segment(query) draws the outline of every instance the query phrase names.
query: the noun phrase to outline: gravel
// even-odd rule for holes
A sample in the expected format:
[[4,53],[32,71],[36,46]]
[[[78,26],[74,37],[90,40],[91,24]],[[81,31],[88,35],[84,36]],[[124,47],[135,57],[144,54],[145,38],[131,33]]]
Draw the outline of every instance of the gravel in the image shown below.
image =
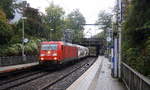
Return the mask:
[[79,69],[75,72],[74,72],[67,77],[53,85],[48,88],[47,90],[65,90],[76,80],[90,67],[94,62],[95,60],[95,58],[91,58],[89,62],[88,61],[87,65]]

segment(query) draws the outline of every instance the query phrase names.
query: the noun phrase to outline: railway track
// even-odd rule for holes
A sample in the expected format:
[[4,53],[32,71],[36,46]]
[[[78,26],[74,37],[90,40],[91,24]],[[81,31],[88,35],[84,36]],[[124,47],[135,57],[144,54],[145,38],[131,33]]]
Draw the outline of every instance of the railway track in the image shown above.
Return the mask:
[[[83,67],[88,65],[90,64],[88,63],[86,63],[82,65],[69,72],[64,75],[63,75],[60,77],[59,77],[55,80],[50,83],[47,84],[41,88],[39,88],[39,90],[43,90],[47,89],[51,86],[55,84],[60,81],[74,72]],[[93,64],[94,60],[92,63],[89,63],[92,64]]]
[[[65,67],[64,69],[56,70],[43,70],[42,72],[42,70],[35,72],[27,74],[24,75],[17,78],[11,80],[7,80],[0,83],[0,89],[3,90],[43,90],[47,89],[52,86],[56,84],[62,80],[67,77],[71,74],[75,72],[79,69],[83,67],[85,67],[94,63],[95,60],[90,60],[92,59],[96,59],[94,58],[87,58],[87,60],[80,61],[80,62],[73,65],[74,66]],[[84,62],[86,61],[87,63]]]
[[[78,79],[78,77],[82,75],[90,66],[95,62],[96,58],[91,58],[94,60],[88,59],[90,60],[92,60],[87,63],[85,63],[73,70],[67,73],[62,77],[58,78],[59,79],[51,84],[47,85],[48,86],[44,88],[44,87],[41,89],[39,90],[56,90],[61,89],[62,90],[66,90],[67,86],[68,88],[73,82],[74,81],[77,79]],[[68,83],[68,82],[72,82],[72,83]],[[64,85],[63,86],[63,87],[60,86]],[[87,69],[85,69],[86,67]],[[59,86],[61,87],[58,87]]]
[[41,70],[36,70],[32,72],[32,70],[29,70],[31,71],[24,74],[23,72],[23,75],[20,75],[17,77],[12,78],[7,80],[6,78],[6,80],[2,80],[0,83],[0,89],[3,90],[10,90],[12,88],[17,87],[26,83],[30,82],[31,81],[39,78],[47,75],[51,73],[52,73],[52,69],[51,72],[44,72],[44,71],[49,69],[37,68],[38,69],[43,69]]

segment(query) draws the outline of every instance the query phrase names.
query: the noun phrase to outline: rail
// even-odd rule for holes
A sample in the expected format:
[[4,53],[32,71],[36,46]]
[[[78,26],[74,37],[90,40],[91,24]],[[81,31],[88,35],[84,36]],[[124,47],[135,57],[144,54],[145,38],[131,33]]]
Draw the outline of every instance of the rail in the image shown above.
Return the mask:
[[121,63],[121,78],[125,84],[128,89],[129,90],[150,90],[150,80],[136,71],[126,64],[125,63]]
[[22,56],[7,56],[5,57],[0,57],[0,66],[7,66],[12,65],[23,64],[35,62],[38,60],[37,57],[38,56],[25,56],[26,59],[24,60],[23,61]]

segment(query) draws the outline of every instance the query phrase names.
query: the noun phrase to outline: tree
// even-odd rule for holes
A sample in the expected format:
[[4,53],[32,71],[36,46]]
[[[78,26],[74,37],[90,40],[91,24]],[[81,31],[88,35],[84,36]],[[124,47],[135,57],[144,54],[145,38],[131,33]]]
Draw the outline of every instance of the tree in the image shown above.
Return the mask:
[[[38,48],[37,48],[39,44],[38,43],[43,40],[46,40],[48,31],[46,28],[47,28],[44,22],[43,17],[41,13],[39,13],[38,9],[31,8],[25,1],[25,3],[21,3],[16,6],[15,5],[15,10],[17,7],[19,11],[20,9],[20,13],[24,16],[28,18],[24,20],[25,30],[24,29],[25,33],[25,38],[28,38],[29,40],[29,42],[25,44],[25,51],[26,55],[29,54],[37,54]],[[10,17],[8,21],[7,17],[7,13],[4,12],[3,9],[0,8],[0,44],[1,48],[0,49],[0,56],[15,55],[21,55],[22,39],[22,19],[20,19],[17,23],[9,24]],[[12,10],[14,10],[13,8]]]
[[145,75],[150,75],[150,69],[149,71],[150,65],[150,58],[149,60],[150,54],[149,48],[150,46],[150,27],[150,20],[149,22],[150,16],[150,11],[149,7],[150,5],[150,1],[148,0],[132,0],[132,1],[127,11],[128,11],[126,17],[125,21],[123,25],[122,36],[123,41],[122,44],[122,60],[132,67],[133,68],[142,73]]
[[103,41],[104,44],[103,48],[104,46],[106,50],[106,53],[109,53],[109,49],[106,48],[107,47],[111,46],[111,43],[113,42],[108,42],[107,39],[108,36],[109,38],[110,31],[112,28],[112,14],[105,11],[100,11],[100,13],[98,15],[98,21],[97,19],[96,24],[99,24],[99,28],[104,30],[102,31],[104,32],[102,32],[97,36],[99,36],[104,39],[104,43]]
[[[63,8],[59,7],[61,6],[54,5],[52,2],[49,6],[49,7],[46,8],[46,12],[45,21],[47,23],[50,34],[51,32],[52,34],[50,35],[54,35],[50,37],[54,39],[52,40],[60,40],[62,36],[63,24],[63,20],[65,12],[64,12]],[[53,29],[53,31],[50,30]]]
[[0,7],[4,12],[6,14],[6,18],[9,19],[13,19],[14,18],[15,8],[14,4],[15,0],[1,0],[0,3]]
[[77,9],[73,11],[69,14],[68,15],[66,19],[65,18],[66,26],[65,28],[69,29],[74,30],[74,34],[73,32],[74,36],[74,40],[76,41],[80,41],[76,39],[78,39],[83,37],[83,28],[84,30],[83,24],[87,23],[86,22],[84,17],[81,12]]
[[28,6],[25,8],[24,9],[23,15],[28,18],[26,19],[28,20],[24,20],[26,21],[25,24],[26,25],[25,30],[27,34],[32,36],[39,37],[43,37],[47,38],[46,35],[47,37],[46,32],[47,29],[42,19],[45,19],[43,17],[45,16],[43,16],[39,13],[38,9],[36,9],[32,8]]
[[74,30],[79,30],[79,31],[84,29],[83,24],[85,24],[85,22],[86,22],[84,17],[81,12],[77,9],[73,10],[69,15],[68,13],[67,21],[68,19],[67,26],[69,27],[66,27]]
[[96,24],[99,24],[99,28],[104,30],[104,34],[103,32],[105,39],[105,41],[109,32],[110,29],[111,31],[112,25],[112,14],[104,11],[101,11],[98,16],[98,21],[97,19]]
[[0,45],[2,45],[7,44],[10,40],[13,34],[13,32],[11,26],[7,23],[8,21],[6,18],[5,14],[4,13],[1,9],[0,11]]
[[[43,14],[38,11],[39,10],[31,7],[26,3],[26,5],[21,5],[23,11],[21,11],[21,12],[26,19],[24,21],[25,28],[24,26],[25,36],[27,36],[28,38],[32,37],[43,38],[48,38],[47,33],[48,31],[46,25],[45,25],[43,20],[44,18]],[[22,19],[20,19],[17,24],[16,26],[17,30],[16,28],[15,30],[16,35],[15,33],[14,38],[13,42],[16,38],[18,41],[17,37],[21,37],[22,33],[22,21],[23,23]]]
[[100,26],[99,27],[104,30],[105,33],[107,29],[108,31],[111,27],[112,29],[112,14],[105,11],[101,11],[98,16],[98,21],[97,19],[96,24],[100,24]]
[[100,38],[104,39],[105,38],[104,33],[104,31],[103,31],[99,33],[92,37],[95,38]]

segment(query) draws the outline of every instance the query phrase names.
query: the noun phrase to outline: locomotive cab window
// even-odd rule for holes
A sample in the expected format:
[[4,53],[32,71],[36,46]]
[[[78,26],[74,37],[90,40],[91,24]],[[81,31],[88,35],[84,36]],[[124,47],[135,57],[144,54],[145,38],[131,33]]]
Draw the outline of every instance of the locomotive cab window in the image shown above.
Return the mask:
[[41,48],[43,50],[57,50],[58,45],[56,44],[44,44],[46,45],[42,45]]

